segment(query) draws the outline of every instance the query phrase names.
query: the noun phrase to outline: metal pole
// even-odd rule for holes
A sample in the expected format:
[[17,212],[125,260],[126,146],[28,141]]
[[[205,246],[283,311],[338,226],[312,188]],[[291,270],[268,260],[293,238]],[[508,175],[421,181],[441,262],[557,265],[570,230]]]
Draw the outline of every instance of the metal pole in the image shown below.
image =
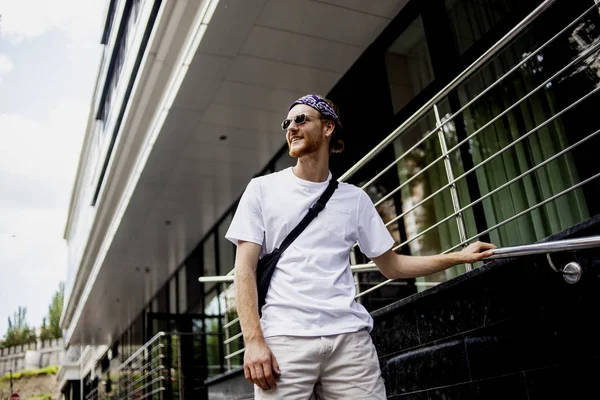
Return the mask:
[[594,236],[556,241],[545,242],[516,246],[500,248],[494,250],[494,255],[485,259],[489,260],[503,258],[523,256],[561,252],[574,251],[600,247],[600,235]]
[[12,369],[10,369],[9,374],[10,385],[10,389],[11,395],[14,393],[13,390],[13,386],[12,373]]
[[[440,118],[438,109],[436,104],[433,104],[433,108],[436,120],[436,126],[438,129],[438,136],[440,143],[442,154],[446,154],[444,158],[444,163],[447,176],[448,182],[454,182],[454,176],[450,159],[450,155],[445,153],[447,153],[448,150],[443,128],[442,122]],[[457,213],[456,219],[460,241],[465,243],[467,236],[462,213]],[[453,183],[449,188],[450,190],[454,212],[458,212],[461,208],[459,199],[456,187],[456,183]],[[472,271],[472,264],[468,263],[465,263],[466,271]],[[466,244],[462,246],[466,248]]]
[[[227,296],[225,296],[224,320],[225,324],[224,324],[225,346],[225,353],[223,354],[229,355],[231,352],[231,347],[229,343],[230,334],[229,327],[229,305],[227,300]],[[227,371],[231,370],[231,360],[227,358],[226,360],[227,366]],[[219,320],[221,319],[219,316]]]
[[[360,280],[359,274],[355,272],[353,275],[354,279],[356,294],[361,293],[361,289]],[[360,304],[364,303],[363,302],[363,299],[364,298],[360,297],[355,300]]]

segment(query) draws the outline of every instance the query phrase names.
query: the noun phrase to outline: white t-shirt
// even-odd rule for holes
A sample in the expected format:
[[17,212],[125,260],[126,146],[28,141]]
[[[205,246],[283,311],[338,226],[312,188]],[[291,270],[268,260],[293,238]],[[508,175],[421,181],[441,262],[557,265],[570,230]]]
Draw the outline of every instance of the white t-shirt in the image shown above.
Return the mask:
[[[275,269],[262,311],[261,326],[265,337],[282,335],[295,336],[322,336],[353,332],[365,328],[372,329],[373,321],[366,309],[355,301],[355,285],[350,267],[349,254],[354,243],[358,242],[362,252],[371,258],[381,255],[392,247],[394,242],[367,194],[356,186],[341,182],[324,209],[282,254]],[[239,240],[253,242],[262,246],[261,257],[279,247],[286,236],[301,220],[327,187],[329,179],[321,184],[299,179],[289,167],[282,171],[253,179],[247,186],[225,238],[237,245]]]

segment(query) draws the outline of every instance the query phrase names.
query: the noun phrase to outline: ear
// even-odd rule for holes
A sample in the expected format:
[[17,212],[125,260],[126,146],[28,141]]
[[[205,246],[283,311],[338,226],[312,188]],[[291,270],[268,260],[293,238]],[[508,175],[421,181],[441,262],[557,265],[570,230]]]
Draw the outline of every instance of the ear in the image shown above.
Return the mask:
[[331,139],[331,137],[335,128],[335,124],[333,121],[329,120],[323,120],[323,125],[325,129],[325,136],[330,139]]

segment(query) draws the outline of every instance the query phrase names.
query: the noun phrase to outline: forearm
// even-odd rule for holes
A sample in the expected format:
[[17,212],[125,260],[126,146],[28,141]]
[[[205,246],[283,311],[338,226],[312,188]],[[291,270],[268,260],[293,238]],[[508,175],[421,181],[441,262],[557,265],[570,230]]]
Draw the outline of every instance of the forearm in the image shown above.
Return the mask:
[[390,250],[378,257],[374,257],[373,260],[385,277],[392,279],[412,278],[426,276],[446,269],[459,264],[470,263],[474,263],[494,254],[493,250],[496,246],[489,243],[475,242],[458,252],[429,256],[409,256],[396,254],[394,251]]
[[236,267],[235,277],[236,299],[236,305],[244,340],[247,342],[258,339],[264,339],[260,323],[258,312],[258,298],[256,284],[256,272],[251,268],[242,265]]
[[448,253],[450,254],[426,256],[410,256],[395,254],[387,264],[381,268],[385,276],[392,279],[414,278],[428,275],[445,270],[453,266],[464,262],[458,257],[458,253]]

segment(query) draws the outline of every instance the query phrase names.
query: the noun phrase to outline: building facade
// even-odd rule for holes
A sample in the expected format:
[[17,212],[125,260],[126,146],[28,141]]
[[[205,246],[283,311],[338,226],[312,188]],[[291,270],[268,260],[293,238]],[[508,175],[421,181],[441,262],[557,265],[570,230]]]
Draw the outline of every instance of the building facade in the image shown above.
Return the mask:
[[[70,254],[62,323],[68,347],[82,347],[77,359],[62,367],[61,389],[66,399],[117,398],[233,398],[222,383],[237,377],[244,353],[230,280],[236,248],[223,238],[242,192],[251,178],[293,166],[280,125],[291,102],[305,93],[324,93],[338,105],[345,128],[345,151],[331,158],[332,176],[361,187],[370,195],[402,254],[427,255],[456,250],[476,239],[490,241],[502,247],[532,243],[564,231],[600,213],[596,152],[600,145],[597,114],[600,83],[600,12],[594,1],[407,0],[361,1],[323,0],[107,0],[105,28],[101,40],[104,46],[65,231]],[[427,278],[387,282],[356,247],[350,255],[355,272],[358,300],[371,312],[479,268],[482,264],[459,266]]]

